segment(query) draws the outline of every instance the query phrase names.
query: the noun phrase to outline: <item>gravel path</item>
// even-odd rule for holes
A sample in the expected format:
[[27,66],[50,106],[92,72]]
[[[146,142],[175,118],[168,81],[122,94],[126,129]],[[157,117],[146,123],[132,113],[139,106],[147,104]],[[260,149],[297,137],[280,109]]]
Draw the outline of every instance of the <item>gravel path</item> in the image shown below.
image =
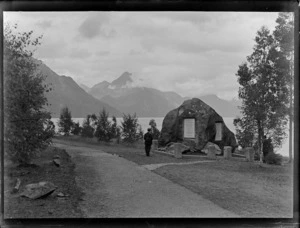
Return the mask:
[[120,157],[106,153],[102,151],[86,147],[71,146],[57,143],[55,146],[66,149],[71,156],[76,165],[76,182],[85,194],[80,204],[80,206],[86,217],[93,218],[100,218],[107,217],[111,218],[124,217],[227,217],[238,217],[238,215],[223,209],[210,201],[205,199],[199,195],[160,176],[141,166]]

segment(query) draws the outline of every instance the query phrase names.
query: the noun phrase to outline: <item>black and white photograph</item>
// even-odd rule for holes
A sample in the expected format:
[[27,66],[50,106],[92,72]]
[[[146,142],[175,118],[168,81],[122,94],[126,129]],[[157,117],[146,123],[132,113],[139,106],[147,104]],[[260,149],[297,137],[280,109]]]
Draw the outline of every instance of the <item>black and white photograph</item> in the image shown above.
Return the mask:
[[291,11],[180,11],[32,11],[3,11],[3,128],[4,168],[3,219],[131,218],[294,218],[294,157],[295,31],[295,13]]

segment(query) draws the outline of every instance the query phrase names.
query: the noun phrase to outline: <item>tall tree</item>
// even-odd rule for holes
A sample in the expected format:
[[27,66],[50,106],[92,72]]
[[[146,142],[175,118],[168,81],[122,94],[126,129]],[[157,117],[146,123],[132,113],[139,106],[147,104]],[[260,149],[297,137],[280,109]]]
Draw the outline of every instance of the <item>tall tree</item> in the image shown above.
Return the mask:
[[253,53],[247,57],[247,62],[240,65],[237,73],[238,81],[241,86],[239,89],[239,97],[242,101],[241,109],[243,117],[235,121],[236,127],[249,138],[249,132],[256,133],[253,140],[257,141],[261,162],[262,160],[262,141],[264,136],[271,137],[275,143],[275,147],[280,146],[285,136],[285,132],[284,130],[287,124],[287,117],[288,110],[287,106],[288,102],[288,89],[286,85],[287,79],[278,74],[278,58],[279,56],[276,43],[273,36],[266,27],[262,27],[257,33],[255,40],[256,43],[253,49]]
[[23,164],[30,163],[32,159],[39,152],[48,146],[51,142],[54,133],[54,129],[50,113],[45,110],[47,103],[45,93],[51,89],[44,82],[46,77],[38,71],[38,62],[32,57],[35,49],[40,43],[41,37],[33,38],[33,31],[21,33],[17,32],[17,26],[11,26],[7,24],[4,28],[3,46],[4,54],[3,64],[4,68],[4,140],[7,153],[13,161]]
[[95,121],[96,115],[94,114],[92,115],[87,115],[86,119],[83,122],[81,134],[82,137],[86,137],[93,138],[95,129],[90,125],[95,125]]
[[66,136],[68,136],[70,133],[73,127],[74,123],[72,120],[71,111],[67,108],[69,107],[63,107],[61,111],[60,116],[58,123],[59,128],[59,132],[63,133]]
[[108,120],[109,114],[105,109],[103,109],[99,116],[97,121],[95,135],[98,139],[99,141],[103,141],[108,142],[113,138],[114,134],[113,130],[112,129],[112,125],[110,121]]
[[139,129],[140,129],[140,125],[138,122],[138,118],[136,115],[136,114],[131,115],[129,114],[123,114],[123,122],[121,122],[122,136],[124,142],[133,143],[139,140],[141,136]]
[[280,12],[276,21],[277,25],[275,29],[273,34],[275,39],[279,56],[277,60],[277,64],[278,74],[286,78],[287,82],[287,86],[289,89],[289,114],[288,112],[289,118],[289,161],[292,162],[292,150],[293,128],[293,116],[294,107],[293,103],[294,97],[293,98],[294,90],[294,48],[294,18],[293,13],[285,13],[281,13]]

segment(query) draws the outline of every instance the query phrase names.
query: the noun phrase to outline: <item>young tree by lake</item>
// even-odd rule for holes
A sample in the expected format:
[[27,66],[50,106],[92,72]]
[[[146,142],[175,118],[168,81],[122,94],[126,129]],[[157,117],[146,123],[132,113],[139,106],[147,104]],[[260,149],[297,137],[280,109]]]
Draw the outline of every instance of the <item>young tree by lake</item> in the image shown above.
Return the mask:
[[278,147],[282,144],[282,140],[286,137],[285,128],[287,124],[287,120],[289,97],[289,91],[287,85],[288,79],[278,73],[286,67],[279,59],[281,55],[278,50],[278,46],[275,41],[274,37],[266,27],[262,27],[257,33],[255,40],[256,44],[255,44],[253,53],[247,57],[247,62],[240,65],[237,73],[238,81],[240,85],[239,92],[239,97],[242,101],[241,112],[242,110],[242,118],[236,119],[234,123],[237,129],[237,138],[240,138],[240,141],[245,141],[249,140],[253,145],[256,140],[257,142],[261,162],[262,160],[262,144],[264,136],[273,139],[274,147]]
[[27,164],[31,162],[32,158],[49,145],[54,134],[54,125],[51,121],[51,116],[49,112],[44,109],[47,104],[47,100],[45,93],[52,89],[45,85],[45,76],[40,73],[38,69],[38,62],[33,57],[34,50],[40,44],[41,36],[33,39],[33,31],[21,33],[17,31],[17,26],[11,26],[7,23],[4,28],[3,42],[4,89],[4,141],[7,155],[14,161],[23,164]]
[[115,129],[116,125],[112,125],[112,123],[108,120],[109,114],[104,108],[97,119],[95,135],[98,139],[100,141],[110,142],[111,140],[115,135]]
[[66,136],[68,136],[70,133],[73,127],[74,123],[72,120],[71,111],[67,108],[69,107],[63,107],[61,111],[60,116],[58,123],[59,128],[59,132],[63,133]]
[[82,127],[80,125],[79,120],[78,122],[73,124],[71,131],[71,134],[75,135],[79,135],[81,133],[82,129]]
[[140,132],[139,134],[140,125],[138,122],[138,118],[136,115],[136,114],[131,115],[129,114],[123,114],[123,122],[121,122],[121,125],[123,141],[129,143],[133,143],[139,140],[140,138]]
[[83,122],[81,134],[82,137],[86,137],[91,138],[94,136],[94,131],[95,131],[93,127],[90,125],[94,125],[96,120],[96,115],[94,114],[92,115],[87,115],[86,119]]
[[157,125],[154,119],[151,119],[149,123],[149,124],[151,127],[152,132],[153,136],[153,139],[158,139],[160,134],[160,132],[157,128]]

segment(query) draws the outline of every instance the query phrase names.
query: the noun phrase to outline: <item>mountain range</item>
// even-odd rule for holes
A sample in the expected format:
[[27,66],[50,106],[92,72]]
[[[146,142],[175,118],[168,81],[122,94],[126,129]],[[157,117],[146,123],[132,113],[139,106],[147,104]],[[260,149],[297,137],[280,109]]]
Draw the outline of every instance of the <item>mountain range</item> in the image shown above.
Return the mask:
[[109,105],[95,98],[91,95],[86,92],[70,77],[64,76],[60,76],[53,71],[41,61],[39,61],[39,69],[44,76],[45,74],[46,78],[45,83],[50,85],[53,90],[45,94],[50,105],[45,108],[52,113],[52,117],[59,117],[61,109],[65,106],[69,108],[73,117],[86,117],[86,115],[94,113],[98,113],[104,108],[112,115],[121,116],[121,112]]
[[[46,65],[42,61],[38,61],[40,70],[43,75],[47,76],[45,83],[50,84],[53,90],[45,94],[50,105],[46,108],[52,113],[52,117],[59,117],[61,109],[66,105],[71,111],[72,117],[79,118],[83,118],[90,114],[97,114],[104,108],[109,112],[110,116],[122,117],[122,113],[129,114],[136,113],[138,117],[163,117],[171,110],[181,105],[184,100],[189,99],[188,97],[183,97],[172,91],[165,92],[152,88],[135,86],[131,73],[125,72],[120,76],[111,82],[105,81],[96,84],[90,88],[82,84],[78,84],[70,77],[63,75],[59,75],[52,70]],[[230,101],[224,100],[212,94],[213,95],[197,96],[202,100],[216,110],[222,117],[234,117],[240,114],[237,108],[239,102],[235,100]]]
[[[114,107],[124,113],[136,113],[140,117],[163,117],[171,110],[181,105],[183,101],[190,98],[181,96],[175,92],[171,91],[166,92],[151,88],[145,87],[136,87],[130,73],[124,72],[122,75],[110,83],[106,81],[103,81],[95,85],[87,91],[96,98]],[[211,94],[212,95],[198,96],[199,98],[209,105],[222,116],[227,117],[236,117],[239,113],[238,107],[239,102],[235,100],[229,101],[221,99],[215,95]]]

